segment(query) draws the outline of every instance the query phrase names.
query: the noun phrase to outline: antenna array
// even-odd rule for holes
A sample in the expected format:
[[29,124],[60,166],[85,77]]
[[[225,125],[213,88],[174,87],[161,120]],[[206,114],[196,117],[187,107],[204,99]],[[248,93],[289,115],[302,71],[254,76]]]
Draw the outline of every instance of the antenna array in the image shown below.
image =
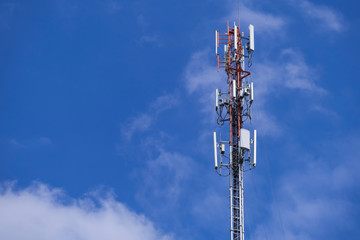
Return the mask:
[[[217,123],[221,128],[225,123],[229,123],[229,131],[224,135],[229,138],[225,141],[217,138],[216,132],[213,133],[214,143],[215,171],[221,175],[228,174],[230,178],[230,185],[229,189],[230,195],[230,212],[231,224],[230,228],[231,240],[244,240],[244,199],[243,176],[245,162],[249,163],[247,168],[252,170],[256,165],[256,130],[253,131],[253,137],[251,140],[251,135],[249,130],[244,128],[244,123],[247,119],[251,122],[251,107],[254,100],[254,84],[247,78],[252,74],[244,69],[246,61],[249,68],[252,64],[252,55],[255,49],[254,40],[254,26],[250,24],[248,38],[241,33],[238,26],[229,27],[229,23],[227,23],[227,32],[220,35],[218,29],[215,33],[216,41],[215,51],[217,59],[217,70],[223,67],[227,75],[228,90],[222,91],[216,88],[216,111],[218,115]],[[219,48],[222,44],[224,50],[222,54],[219,53]],[[226,155],[225,147],[227,144],[230,152]],[[244,54],[246,49],[247,55]],[[218,155],[220,160],[218,163]]]

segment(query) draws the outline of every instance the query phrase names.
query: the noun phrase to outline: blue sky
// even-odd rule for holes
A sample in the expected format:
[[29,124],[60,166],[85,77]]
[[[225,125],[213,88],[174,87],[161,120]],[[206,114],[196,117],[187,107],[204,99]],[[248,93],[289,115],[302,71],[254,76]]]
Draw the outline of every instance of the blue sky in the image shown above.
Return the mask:
[[[124,239],[136,240],[171,239],[225,239],[229,237],[228,179],[219,177],[213,169],[212,132],[217,129],[214,102],[215,88],[224,87],[226,75],[217,72],[214,51],[214,30],[225,32],[227,20],[235,21],[238,15],[237,2],[205,0],[197,1],[109,1],[52,0],[48,1],[0,1],[0,238],[12,240],[23,239]],[[245,235],[247,239],[358,239],[360,235],[360,174],[360,111],[358,54],[360,49],[360,19],[358,13],[360,5],[357,1],[313,1],[304,0],[274,1],[242,0],[240,6],[241,30],[246,31],[249,23],[254,24],[256,49],[253,57],[252,76],[255,86],[255,101],[253,107],[253,127],[259,131],[258,167],[245,175]]]

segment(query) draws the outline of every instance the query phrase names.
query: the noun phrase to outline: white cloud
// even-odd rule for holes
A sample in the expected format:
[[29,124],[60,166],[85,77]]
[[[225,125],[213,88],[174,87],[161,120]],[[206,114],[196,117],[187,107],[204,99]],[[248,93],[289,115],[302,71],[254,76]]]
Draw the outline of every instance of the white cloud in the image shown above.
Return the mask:
[[306,63],[301,54],[291,49],[285,49],[282,53],[282,61],[285,63],[278,63],[283,65],[283,69],[282,70],[285,75],[284,80],[286,87],[293,89],[306,90],[304,91],[312,92],[320,94],[324,94],[327,92],[323,88],[319,87],[316,83],[316,76],[314,71]]
[[304,16],[305,17],[315,20],[316,21],[311,21],[311,24],[320,24],[320,26],[325,28],[331,31],[337,32],[341,32],[345,30],[344,17],[338,12],[330,8],[331,7],[317,5],[309,1],[305,0],[295,0],[291,1],[296,8],[301,9]]
[[142,177],[144,180],[144,187],[138,196],[139,198],[143,198],[144,196],[151,197],[161,201],[153,201],[156,202],[161,202],[162,208],[175,205],[180,196],[184,191],[185,184],[192,175],[195,163],[191,158],[175,152],[168,152],[161,149],[158,158],[148,160],[145,168],[142,173]]
[[168,95],[164,95],[160,96],[154,101],[150,104],[150,109],[157,113],[158,114],[164,111],[168,110],[172,108],[178,104],[178,96],[175,94],[166,94]]
[[137,43],[142,46],[143,45],[153,44],[157,47],[161,47],[165,44],[164,43],[159,35],[159,34],[149,31],[150,30],[152,29],[148,26],[150,26],[150,22],[149,19],[143,14],[147,11],[146,10],[142,8],[144,7],[140,2],[136,2],[138,3],[135,3],[136,7],[136,10],[138,13],[136,17],[137,24],[142,33],[141,37],[136,40]]
[[[259,126],[263,131],[264,135],[276,136],[282,133],[281,129],[282,129],[286,126],[279,126],[280,122],[276,117],[271,114],[267,109],[272,102],[268,100],[289,91],[297,90],[303,93],[308,93],[314,96],[323,96],[328,92],[317,84],[318,79],[314,69],[308,65],[301,54],[291,49],[284,49],[281,53],[278,59],[274,59],[272,62],[266,61],[258,63],[254,65],[253,76],[255,97],[254,106],[254,124]],[[312,97],[312,102],[317,97]]]
[[335,120],[336,120],[336,121],[341,119],[341,117],[334,111],[328,108],[326,108],[320,105],[315,105],[313,106],[312,106],[310,110],[317,112],[329,117],[330,119]]
[[228,195],[227,197],[228,192],[223,184],[219,184],[220,180],[216,178],[220,177],[213,172],[211,172],[212,177],[208,176],[209,171],[204,175],[210,184],[206,184],[202,186],[203,188],[201,192],[198,192],[196,197],[192,203],[191,213],[201,227],[208,228],[216,229],[218,231],[223,230],[228,227],[229,221],[229,211],[226,210],[229,208]]
[[[215,63],[211,64],[209,57],[209,50],[202,50],[204,51],[197,52],[192,55],[189,62],[186,67],[185,72],[185,79],[186,87],[189,93],[193,93],[196,91],[206,91],[210,89],[213,90],[215,86],[220,84],[221,80],[221,74],[217,73],[217,69]],[[215,60],[215,55],[214,58]]]
[[128,124],[121,128],[121,131],[124,137],[125,136],[128,140],[129,138],[130,140],[134,133],[139,132],[147,131],[152,124],[154,120],[153,117],[148,114],[142,114],[127,120]]
[[163,112],[172,108],[178,104],[178,96],[175,94],[169,94],[160,96],[154,101],[150,103],[148,109],[143,113],[127,120],[128,123],[121,127],[121,132],[124,137],[129,140],[137,132],[143,132],[149,129],[154,123],[158,117],[159,114]]
[[[199,52],[195,52],[191,57],[184,71],[184,80],[186,89],[189,94],[196,94],[199,100],[202,104],[202,111],[211,116],[211,117],[205,119],[209,120],[216,119],[215,106],[215,89],[219,88],[226,89],[226,77],[223,71],[217,72],[216,62],[210,61],[211,55],[209,50],[204,50]],[[215,59],[215,56],[212,57]]]
[[284,131],[283,127],[281,126],[280,125],[278,119],[268,111],[267,111],[265,106],[260,106],[258,107],[254,106],[253,114],[252,119],[254,125],[257,126],[260,136],[258,137],[270,136],[274,137],[282,135]]
[[[251,239],[264,239],[267,233],[275,239],[324,239],[336,232],[346,233],[356,237],[360,232],[356,226],[357,225],[354,211],[358,212],[356,198],[350,198],[348,197],[360,188],[360,178],[358,172],[360,168],[360,163],[358,160],[360,145],[359,137],[345,137],[345,139],[337,139],[315,144],[319,147],[314,155],[310,154],[301,154],[300,156],[296,153],[292,154],[293,161],[300,161],[303,167],[288,171],[277,181],[273,190],[278,197],[269,203],[271,211],[269,217],[261,223],[258,223],[255,234]],[[314,157],[319,154],[322,157]],[[347,148],[347,152],[342,150]]]
[[8,184],[2,184],[0,187],[0,239],[15,240],[21,239],[34,240],[50,239],[55,240],[101,239],[154,240],[167,240],[172,239],[172,236],[162,233],[154,227],[152,222],[142,215],[137,214],[128,209],[125,205],[116,201],[110,194],[105,198],[94,195],[93,198],[87,197],[80,199],[67,199],[61,189],[51,188],[41,183],[37,183],[27,189],[15,190],[13,186]]
[[[286,20],[284,17],[278,16],[272,14],[254,10],[243,4],[241,4],[240,9],[240,20],[241,26],[246,26],[246,27],[250,24],[254,25],[256,29],[256,33],[263,34],[267,34],[267,36],[271,35],[276,34],[286,26]],[[233,8],[229,16],[227,16],[220,21],[225,22],[229,19],[238,19],[238,12],[237,8]],[[247,31],[241,30],[247,33]]]
[[261,62],[254,65],[253,78],[256,85],[256,89],[257,101],[260,101],[260,105],[263,105],[269,95],[279,93],[285,90],[297,90],[319,94],[326,94],[327,92],[317,84],[317,76],[313,68],[310,67],[303,58],[302,54],[292,49],[284,49],[281,53],[279,58],[270,62],[268,61]]

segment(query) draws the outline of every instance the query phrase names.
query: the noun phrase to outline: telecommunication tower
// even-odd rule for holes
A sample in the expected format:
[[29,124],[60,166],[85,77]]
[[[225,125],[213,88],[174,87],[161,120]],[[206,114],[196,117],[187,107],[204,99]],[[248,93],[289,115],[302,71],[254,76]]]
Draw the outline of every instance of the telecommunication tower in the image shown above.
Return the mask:
[[[244,195],[243,176],[244,170],[253,169],[256,165],[256,130],[253,130],[252,138],[249,130],[244,128],[244,124],[247,119],[251,122],[251,107],[254,100],[254,85],[249,76],[251,75],[250,71],[245,70],[245,64],[250,68],[252,64],[252,55],[254,51],[254,26],[249,24],[249,34],[245,37],[243,32],[240,32],[240,28],[234,24],[231,28],[227,22],[227,32],[221,35],[218,30],[215,32],[217,65],[218,70],[223,68],[227,75],[226,82],[229,88],[224,91],[220,89],[216,89],[216,111],[218,115],[217,123],[220,127],[219,138],[217,138],[217,133],[213,132],[214,145],[215,171],[221,175],[229,175],[230,181],[229,191],[230,193],[230,230],[231,240],[244,240]],[[223,52],[219,53],[219,46],[223,46]],[[228,126],[223,127],[226,122]],[[222,139],[225,135],[226,141]],[[226,144],[229,152],[226,151]],[[218,155],[220,160],[218,163]],[[249,165],[245,164],[247,161]]]

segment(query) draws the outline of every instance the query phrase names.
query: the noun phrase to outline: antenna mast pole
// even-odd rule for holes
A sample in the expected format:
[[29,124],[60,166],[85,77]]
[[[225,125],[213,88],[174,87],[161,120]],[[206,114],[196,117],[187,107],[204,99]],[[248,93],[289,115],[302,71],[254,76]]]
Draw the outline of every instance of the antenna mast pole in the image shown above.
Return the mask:
[[[219,117],[218,124],[221,128],[225,123],[229,124],[228,133],[221,134],[229,137],[228,141],[216,140],[216,132],[214,132],[215,168],[216,172],[221,175],[228,174],[230,179],[229,187],[230,199],[230,232],[231,240],[244,240],[244,197],[243,176],[244,168],[253,169],[256,165],[256,130],[254,130],[253,139],[250,138],[250,131],[242,127],[247,119],[251,120],[251,106],[254,98],[253,89],[253,83],[248,80],[251,73],[245,70],[245,62],[250,67],[252,63],[251,59],[254,48],[254,29],[253,25],[249,25],[249,36],[244,38],[244,33],[240,33],[240,28],[234,24],[231,28],[227,22],[227,33],[221,34],[216,30],[216,53],[218,70],[223,67],[227,76],[226,80],[228,87],[226,92],[221,92],[221,89],[216,89],[216,111]],[[218,52],[219,45],[224,45],[224,53],[220,55]],[[217,161],[217,149],[220,148],[220,165]],[[225,144],[229,144],[229,153],[225,154]],[[222,162],[222,156],[227,156],[228,162]],[[249,161],[249,166],[244,163]],[[245,48],[248,52],[245,56]],[[238,20],[240,25],[240,15]]]

